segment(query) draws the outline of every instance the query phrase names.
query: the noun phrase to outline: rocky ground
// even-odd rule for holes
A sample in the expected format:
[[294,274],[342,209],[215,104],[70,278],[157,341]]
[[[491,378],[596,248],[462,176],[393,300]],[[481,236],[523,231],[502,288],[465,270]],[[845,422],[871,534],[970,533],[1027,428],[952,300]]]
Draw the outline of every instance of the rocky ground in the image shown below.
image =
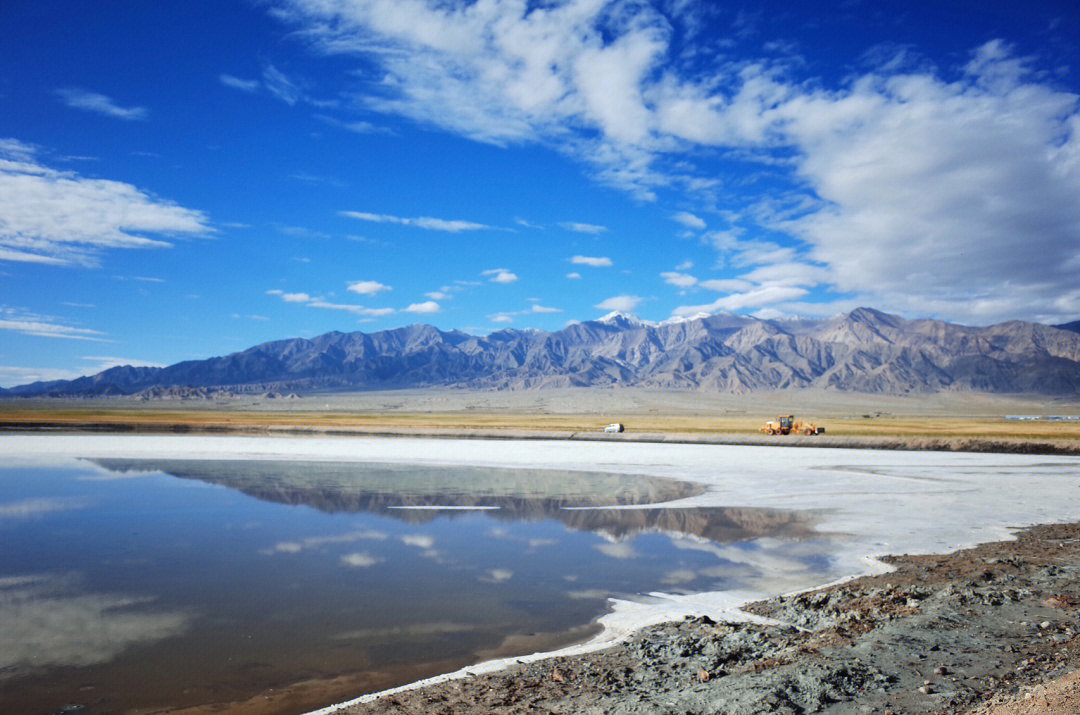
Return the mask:
[[900,713],[994,714],[1080,712],[1080,580],[1080,524],[1041,526],[1019,532],[1017,541],[988,544],[948,555],[888,557],[896,571],[798,595],[750,604],[748,610],[784,623],[772,626],[715,623],[705,617],[645,629],[623,645],[592,654],[520,664],[502,672],[399,693],[348,709],[349,713]]

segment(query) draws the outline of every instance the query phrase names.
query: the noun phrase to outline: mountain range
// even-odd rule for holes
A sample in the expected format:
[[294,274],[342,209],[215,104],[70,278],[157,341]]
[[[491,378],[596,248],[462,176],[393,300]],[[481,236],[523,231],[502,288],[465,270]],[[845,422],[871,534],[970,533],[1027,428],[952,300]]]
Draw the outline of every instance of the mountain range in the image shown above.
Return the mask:
[[158,396],[172,389],[208,395],[224,391],[249,393],[282,392],[303,393],[450,386],[484,389],[511,389],[583,386],[633,386],[741,393],[764,389],[820,388],[871,393],[902,394],[948,390],[1055,395],[1080,395],[1080,336],[1073,324],[1057,327],[1017,320],[985,327],[964,326],[931,319],[909,320],[866,307],[828,319],[769,319],[733,314],[704,315],[655,323],[618,313],[553,331],[504,329],[482,337],[420,324],[372,333],[340,332],[268,342],[237,353],[162,367],[115,367],[92,376],[18,386],[0,392],[8,397],[141,395]]

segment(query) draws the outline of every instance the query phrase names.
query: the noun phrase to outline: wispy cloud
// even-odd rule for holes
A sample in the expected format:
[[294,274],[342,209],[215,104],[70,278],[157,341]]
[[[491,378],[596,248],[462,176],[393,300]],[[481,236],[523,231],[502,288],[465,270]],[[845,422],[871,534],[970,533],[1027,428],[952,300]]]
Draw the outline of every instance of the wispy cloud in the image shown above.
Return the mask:
[[354,133],[359,134],[393,134],[392,130],[386,127],[376,125],[366,121],[360,120],[344,120],[323,114],[313,114],[314,118],[328,125]]
[[301,304],[311,308],[342,311],[347,312],[363,317],[382,317],[397,312],[392,308],[387,307],[381,308],[374,308],[353,304],[334,303],[304,292],[286,292],[279,289],[266,290],[267,295],[278,296],[283,302]]
[[77,88],[63,88],[55,90],[56,96],[66,105],[73,108],[100,114],[123,120],[146,120],[149,115],[148,109],[140,106],[123,107],[116,104],[112,99],[105,95]]
[[0,318],[0,331],[6,330],[33,336],[85,340],[101,340],[103,335],[100,331],[38,320],[11,320]]
[[339,215],[364,221],[379,223],[388,223],[414,227],[431,230],[455,233],[467,231],[491,229],[493,227],[480,223],[461,220],[451,220],[429,217],[400,217],[391,215],[352,211],[341,211]]
[[259,80],[252,79],[248,80],[242,79],[226,73],[219,74],[219,80],[222,85],[248,93],[254,93],[258,91],[261,86]]
[[613,265],[612,260],[608,257],[592,257],[579,255],[575,255],[569,259],[570,263],[578,265],[585,265],[593,267],[609,267]]
[[161,236],[209,234],[212,230],[205,214],[150,195],[127,183],[102,179],[88,179],[73,172],[57,171],[38,162],[33,148],[13,140],[0,141],[0,260],[49,264],[95,266],[102,251],[120,248],[160,248],[172,245]]
[[608,228],[602,225],[598,225],[594,224],[577,222],[562,222],[557,224],[564,229],[569,231],[594,235],[607,232]]
[[263,86],[273,95],[290,106],[295,105],[300,99],[303,93],[301,87],[284,73],[271,64],[267,64],[263,70],[262,76]]

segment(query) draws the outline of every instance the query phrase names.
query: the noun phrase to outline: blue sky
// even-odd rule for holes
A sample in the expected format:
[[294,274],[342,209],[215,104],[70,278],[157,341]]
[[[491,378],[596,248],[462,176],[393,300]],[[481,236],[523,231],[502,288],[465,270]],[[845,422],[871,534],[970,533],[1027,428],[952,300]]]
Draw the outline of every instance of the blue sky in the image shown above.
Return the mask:
[[891,3],[738,3],[557,1],[456,3],[421,0],[300,0],[85,3],[11,0],[0,5],[0,386],[88,373],[116,364],[161,364],[231,352],[266,340],[352,330],[372,331],[420,322],[482,334],[506,327],[552,329],[619,309],[652,321],[725,310],[763,316],[828,316],[861,305],[979,325],[1014,319],[1060,322],[1080,318],[1080,15],[1073,2]]

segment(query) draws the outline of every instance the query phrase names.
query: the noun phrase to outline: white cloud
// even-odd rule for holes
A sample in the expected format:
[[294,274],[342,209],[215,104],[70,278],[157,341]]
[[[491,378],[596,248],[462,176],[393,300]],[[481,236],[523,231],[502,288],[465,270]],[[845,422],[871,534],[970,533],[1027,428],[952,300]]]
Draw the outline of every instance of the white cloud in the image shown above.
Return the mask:
[[503,268],[499,268],[497,269],[490,269],[481,272],[481,275],[489,277],[489,281],[497,283],[506,284],[515,282],[519,280],[518,276],[507,269]]
[[112,356],[83,356],[79,359],[93,363],[95,364],[87,369],[94,373],[100,372],[115,367],[127,366],[134,367],[164,367],[164,364],[129,358]]
[[290,78],[271,64],[267,64],[264,68],[262,76],[263,86],[272,94],[290,106],[294,105],[304,96],[301,88]]
[[114,103],[112,99],[105,95],[77,88],[64,88],[54,91],[58,98],[67,106],[74,108],[124,120],[144,120],[148,118],[149,112],[145,107],[122,107]]
[[302,292],[288,293],[278,289],[272,289],[265,292],[269,295],[279,296],[284,302],[299,303],[306,303],[315,299],[310,295]]
[[502,583],[512,578],[514,574],[512,570],[500,568],[487,570],[484,575],[479,578],[482,581],[493,583]]
[[558,225],[566,230],[575,232],[595,235],[609,231],[607,227],[600,225],[577,222],[561,222]]
[[344,304],[329,302],[322,298],[316,297],[304,292],[289,293],[278,289],[266,290],[267,295],[277,296],[283,301],[289,303],[303,304],[307,307],[348,312],[364,317],[380,317],[392,314],[396,311],[392,308],[371,308],[364,306],[352,304]]
[[531,306],[531,313],[556,313],[563,312],[562,310],[557,308],[544,306],[538,303]]
[[606,556],[613,558],[622,559],[634,558],[640,555],[633,549],[632,545],[626,542],[617,542],[613,543],[607,543],[596,545],[595,548]]
[[689,212],[681,211],[672,215],[673,220],[691,229],[700,230],[705,229],[707,225],[705,221],[699,217]]
[[403,310],[406,312],[420,314],[426,314],[437,313],[441,311],[440,305],[434,301],[424,301],[426,302],[415,303],[411,304]]
[[711,279],[699,282],[699,286],[706,289],[718,292],[743,292],[752,288],[754,284],[749,281],[741,279]]
[[623,312],[628,313],[634,311],[643,300],[641,297],[628,295],[619,295],[607,299],[593,306],[599,310]]
[[62,338],[84,340],[101,340],[103,335],[100,331],[60,324],[44,318],[34,316],[27,319],[10,319],[0,318],[0,331],[6,330],[23,334],[41,337]]
[[[353,109],[402,116],[485,142],[541,142],[589,163],[600,181],[625,188],[643,199],[654,199],[659,188],[716,198],[719,178],[688,166],[701,148],[721,148],[745,163],[766,166],[784,186],[766,199],[732,190],[744,226],[787,235],[768,246],[748,243],[720,249],[731,266],[745,267],[807,261],[827,271],[825,284],[834,291],[865,294],[884,308],[931,310],[955,318],[986,320],[1014,317],[1073,318],[1080,310],[1080,298],[1073,289],[1080,260],[1080,103],[1032,59],[1019,57],[999,39],[974,49],[967,65],[939,69],[892,59],[838,81],[796,74],[806,67],[764,57],[710,64],[710,70],[688,72],[676,56],[705,50],[696,35],[680,35],[688,5],[572,0],[548,4],[498,3],[449,4],[425,2],[282,0],[275,15],[295,25],[320,53],[356,56],[376,66],[384,81],[377,92],[359,90]],[[688,213],[685,225],[700,231],[703,220]]]
[[80,376],[79,372],[73,370],[57,368],[8,366],[0,366],[0,387],[9,387],[43,381],[64,380],[73,379]]
[[0,519],[26,519],[38,517],[55,512],[75,510],[85,508],[86,504],[82,501],[63,498],[31,498],[7,502],[0,502]]
[[424,294],[424,296],[436,301],[445,300],[449,300],[452,296],[448,292],[438,291],[433,291],[429,292]]
[[172,245],[160,237],[171,235],[202,235],[211,232],[207,218],[202,212],[185,208],[143,192],[130,184],[103,179],[87,179],[73,172],[56,171],[36,161],[34,149],[15,140],[2,140],[0,144],[0,260],[56,264],[96,265],[98,255],[105,249],[167,247]]
[[297,541],[285,541],[277,542],[273,547],[260,550],[260,554],[268,556],[282,553],[289,554],[299,553],[306,550],[318,549],[330,545],[348,544],[366,540],[377,541],[387,540],[387,535],[383,532],[375,530],[361,530],[334,535],[306,537]]
[[505,312],[493,314],[488,317],[491,322],[498,323],[509,323],[513,322],[513,315],[516,315],[516,313],[508,313]]
[[393,132],[387,128],[378,126],[366,121],[358,120],[342,120],[323,114],[313,114],[314,118],[327,124],[334,127],[358,134],[392,134]]
[[339,215],[365,221],[377,223],[388,223],[416,227],[424,229],[454,233],[466,231],[492,229],[487,225],[474,222],[459,220],[450,220],[428,217],[417,217],[413,218],[353,211],[341,211]]
[[355,281],[348,284],[347,290],[362,295],[375,295],[383,291],[390,291],[392,288],[377,281],[369,280]]
[[582,278],[581,274],[576,272],[570,272],[565,275],[566,279],[577,280]]
[[706,305],[694,305],[677,307],[672,313],[673,316],[679,316],[683,317],[695,315],[699,313],[712,313],[718,311],[736,311],[800,298],[807,295],[808,291],[804,288],[788,286],[764,286],[741,293],[734,293]]
[[79,575],[24,574],[0,578],[0,620],[4,625],[4,638],[0,640],[0,669],[7,672],[51,666],[82,667],[110,662],[129,649],[152,644],[167,638],[180,636],[189,628],[194,615],[178,611],[165,611],[154,608],[152,599],[117,593],[86,593]]
[[382,562],[383,559],[373,556],[365,552],[358,552],[341,556],[340,560],[343,565],[352,568],[365,568],[370,567]]
[[428,535],[413,534],[409,535],[405,535],[401,537],[402,542],[406,545],[424,549],[431,549],[435,543],[435,539]]
[[258,91],[261,83],[257,80],[245,80],[225,73],[219,74],[219,80],[222,85],[248,93],[254,93]]
[[380,308],[371,308],[363,306],[351,304],[341,304],[329,302],[318,299],[314,299],[306,303],[307,307],[348,312],[365,317],[381,317],[393,314],[396,310],[388,307]]
[[691,275],[679,272],[662,272],[660,275],[667,284],[683,288],[692,287],[698,283],[698,279]]
[[687,260],[675,267],[675,271],[685,271],[693,268],[695,264],[691,261]]
[[595,267],[609,267],[613,265],[613,263],[611,259],[607,257],[592,257],[576,255],[569,259],[572,264],[579,265],[585,265]]

